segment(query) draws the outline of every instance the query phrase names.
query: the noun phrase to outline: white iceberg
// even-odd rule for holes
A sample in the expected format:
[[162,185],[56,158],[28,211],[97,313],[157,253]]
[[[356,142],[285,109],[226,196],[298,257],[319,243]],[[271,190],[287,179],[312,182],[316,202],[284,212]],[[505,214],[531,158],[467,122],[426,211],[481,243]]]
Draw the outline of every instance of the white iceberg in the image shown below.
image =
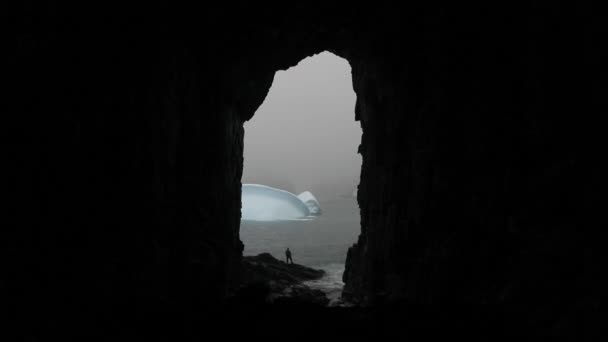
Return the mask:
[[321,209],[320,205],[318,201],[312,193],[308,191],[304,191],[297,196],[308,208],[310,212],[310,214],[315,215],[320,215],[321,213]]
[[258,184],[242,184],[242,197],[241,216],[242,220],[263,221],[292,220],[302,219],[311,215],[309,208],[305,203],[296,196],[290,192]]

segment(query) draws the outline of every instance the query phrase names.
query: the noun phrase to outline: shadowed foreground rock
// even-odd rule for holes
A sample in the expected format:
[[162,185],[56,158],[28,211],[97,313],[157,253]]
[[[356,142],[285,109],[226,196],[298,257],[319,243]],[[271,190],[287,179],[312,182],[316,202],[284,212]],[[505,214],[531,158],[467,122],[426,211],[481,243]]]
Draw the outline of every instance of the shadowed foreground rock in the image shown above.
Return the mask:
[[296,264],[288,264],[275,258],[270,253],[263,253],[256,256],[244,257],[242,264],[241,287],[237,296],[243,295],[272,303],[287,302],[297,302],[310,303],[320,305],[327,305],[329,301],[322,291],[313,289],[307,286],[302,284],[302,281],[320,279],[326,272],[319,270]]

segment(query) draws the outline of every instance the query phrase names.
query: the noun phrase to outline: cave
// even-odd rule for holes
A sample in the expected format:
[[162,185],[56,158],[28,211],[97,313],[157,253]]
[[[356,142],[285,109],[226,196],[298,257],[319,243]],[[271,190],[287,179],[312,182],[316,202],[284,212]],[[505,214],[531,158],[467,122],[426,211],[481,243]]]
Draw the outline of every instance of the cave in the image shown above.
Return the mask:
[[[0,284],[15,333],[33,340],[57,336],[129,336],[184,333],[203,337],[219,314],[235,294],[243,246],[238,237],[243,156],[243,122],[250,119],[265,98],[275,73],[325,50],[350,62],[357,100],[354,112],[364,131],[359,151],[363,159],[358,196],[361,213],[361,235],[348,252],[344,294],[367,315],[311,309],[318,316],[343,322],[342,333],[413,335],[418,321],[435,332],[454,326],[489,336],[578,336],[600,332],[606,262],[602,257],[602,181],[606,174],[599,140],[606,125],[601,118],[606,111],[604,72],[606,23],[591,7],[540,1],[523,5],[468,5],[444,2],[415,2],[398,9],[383,3],[343,6],[315,1],[278,7],[249,3],[210,4],[204,10],[165,3],[91,10],[66,4],[21,3],[9,20],[12,47],[8,55],[9,113],[4,124],[15,137],[6,140],[6,213],[2,230],[3,278]],[[278,317],[291,308],[267,308]]]

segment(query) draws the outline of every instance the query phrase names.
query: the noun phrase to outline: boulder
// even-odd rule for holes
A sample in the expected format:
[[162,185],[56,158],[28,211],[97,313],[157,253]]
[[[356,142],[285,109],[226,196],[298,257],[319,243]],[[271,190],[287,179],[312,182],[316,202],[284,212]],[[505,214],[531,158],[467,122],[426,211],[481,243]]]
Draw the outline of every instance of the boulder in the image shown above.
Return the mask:
[[[256,256],[252,256],[244,257],[242,263],[240,294],[249,294],[255,293],[259,296],[263,296],[266,302],[292,302],[307,303],[326,306],[329,302],[329,300],[322,291],[313,289],[301,283],[304,281],[318,279],[324,276],[324,271],[296,264],[288,264],[275,258],[270,253],[263,253]],[[258,291],[252,291],[252,289],[258,289]]]

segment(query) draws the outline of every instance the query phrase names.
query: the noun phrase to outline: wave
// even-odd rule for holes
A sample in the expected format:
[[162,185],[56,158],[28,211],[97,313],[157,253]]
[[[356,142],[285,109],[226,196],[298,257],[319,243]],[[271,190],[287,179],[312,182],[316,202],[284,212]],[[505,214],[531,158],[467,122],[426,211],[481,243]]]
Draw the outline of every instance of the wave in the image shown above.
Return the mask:
[[330,305],[334,302],[336,302],[340,300],[344,283],[342,279],[345,267],[345,264],[341,263],[330,263],[332,264],[327,264],[315,266],[314,268],[325,270],[325,276],[319,279],[305,282],[303,283],[313,289],[318,289],[324,292],[330,300]]

